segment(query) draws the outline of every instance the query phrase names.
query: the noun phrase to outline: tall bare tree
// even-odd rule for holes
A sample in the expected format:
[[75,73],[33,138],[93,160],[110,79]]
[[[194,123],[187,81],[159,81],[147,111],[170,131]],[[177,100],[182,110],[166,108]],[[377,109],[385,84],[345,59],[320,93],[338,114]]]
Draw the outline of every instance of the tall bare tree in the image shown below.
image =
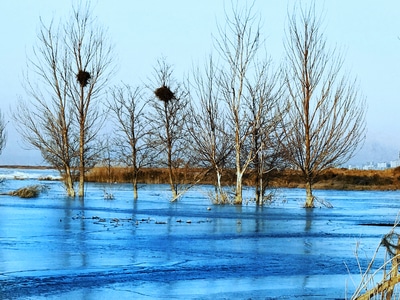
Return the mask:
[[139,170],[151,162],[151,156],[154,151],[150,151],[147,141],[149,130],[149,120],[145,117],[146,109],[146,104],[142,90],[140,87],[133,88],[126,84],[122,86],[113,88],[111,92],[112,99],[109,104],[111,110],[116,122],[117,130],[115,133],[115,145],[117,149],[120,162],[127,166],[131,169],[132,177],[132,182],[135,201],[138,197],[138,180]]
[[190,120],[187,124],[190,141],[188,145],[192,154],[194,163],[204,168],[214,170],[215,178],[213,201],[218,204],[227,202],[228,198],[222,188],[221,179],[229,157],[233,151],[233,144],[231,139],[227,132],[225,122],[225,110],[220,100],[220,92],[218,82],[218,70],[211,56],[203,71],[198,68],[194,70],[193,79],[191,90],[195,91],[191,96],[195,98],[192,102],[192,108],[190,111]]
[[320,19],[315,15],[315,9],[312,5],[308,10],[301,8],[298,15],[294,12],[289,20],[285,46],[286,52],[286,65],[284,69],[285,75],[284,81],[288,95],[290,106],[286,119],[282,143],[285,151],[285,156],[292,166],[302,171],[306,186],[306,196],[305,207],[314,207],[314,197],[312,191],[312,187],[321,171],[332,166],[339,166],[353,156],[358,147],[365,138],[365,117],[366,107],[364,98],[360,95],[355,81],[342,74],[343,59],[333,50],[328,49],[321,27]]
[[94,142],[97,134],[101,127],[103,119],[100,109],[101,99],[107,83],[112,72],[112,59],[113,52],[105,30],[95,22],[95,18],[93,18],[90,4],[82,5],[74,9],[72,19],[65,25],[65,46],[68,48],[70,57],[69,65],[64,67],[70,68],[70,72],[75,74],[76,84],[70,82],[69,87],[70,96],[75,109],[75,114],[79,128],[79,187],[78,194],[80,197],[84,196],[85,171],[94,163],[90,161],[93,154],[96,156],[96,150],[91,146]]
[[73,170],[78,167],[80,179],[79,190],[79,196],[84,196],[84,180],[85,168],[93,164],[92,160],[98,150],[94,145],[94,139],[101,125],[101,119],[98,107],[102,93],[110,73],[111,55],[111,48],[108,44],[104,30],[97,26],[92,14],[89,4],[80,3],[78,7],[73,8],[71,19],[54,27],[53,22],[47,27],[42,21],[38,37],[38,45],[34,47],[32,57],[28,59],[28,74],[24,84],[32,105],[22,101],[12,115],[19,124],[18,129],[27,143],[40,150],[44,159],[50,164],[59,170],[64,177],[68,195],[75,196],[73,185]]
[[188,163],[187,147],[185,141],[185,126],[187,118],[188,100],[188,95],[183,86],[174,79],[172,66],[168,64],[164,58],[158,61],[158,65],[154,70],[154,79],[153,86],[154,96],[150,104],[151,108],[149,115],[149,119],[151,122],[151,145],[157,154],[159,165],[167,167],[173,202],[181,196],[179,188],[180,184],[177,171]]
[[269,61],[261,62],[255,67],[254,73],[254,77],[251,81],[247,81],[246,85],[250,95],[244,100],[250,126],[249,144],[248,146],[250,152],[255,154],[250,165],[255,175],[255,198],[256,204],[261,205],[264,203],[264,198],[266,190],[268,186],[267,174],[273,169],[282,166],[282,154],[279,148],[279,143],[276,142],[276,135],[280,130],[280,112],[284,110],[284,103],[282,101],[282,90],[278,83],[278,73],[273,71]]
[[[257,101],[257,105],[266,106],[262,101],[269,101],[269,96],[259,89],[264,88],[264,92],[268,92],[264,85],[265,83],[258,80],[269,80],[262,74],[269,65],[266,53],[260,53],[263,42],[260,38],[260,18],[253,13],[253,6],[245,5],[242,9],[237,2],[236,6],[232,6],[232,16],[226,15],[226,28],[219,28],[219,37],[216,41],[217,49],[224,64],[220,71],[218,83],[221,91],[222,99],[227,104],[228,118],[234,141],[234,145],[236,177],[235,198],[233,202],[236,204],[242,204],[242,195],[243,175],[262,149],[263,143],[253,144],[254,147],[248,147],[250,139],[255,136],[260,137],[260,131],[256,134],[255,130],[261,130],[261,117],[265,108],[256,108],[252,117],[249,117],[251,108],[248,104],[251,98]],[[256,68],[261,62],[262,68]],[[273,83],[266,84],[273,86]]]

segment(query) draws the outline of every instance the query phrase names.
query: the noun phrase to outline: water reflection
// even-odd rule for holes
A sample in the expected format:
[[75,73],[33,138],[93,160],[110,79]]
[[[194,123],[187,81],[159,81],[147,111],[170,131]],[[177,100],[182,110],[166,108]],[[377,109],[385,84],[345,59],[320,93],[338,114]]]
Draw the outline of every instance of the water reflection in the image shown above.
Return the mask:
[[263,212],[264,210],[264,206],[255,205],[255,218],[254,216],[255,223],[255,231],[256,233],[265,231],[264,230],[264,216]]
[[[242,231],[242,218],[238,218],[236,221],[236,231],[237,233],[241,233]],[[239,217],[240,217],[243,211],[243,206],[236,205],[235,208],[235,210]]]
[[305,215],[306,219],[305,228],[305,232],[309,232],[311,230],[312,224],[314,213],[314,209],[310,208],[305,208]]
[[[310,208],[305,208],[305,226],[304,230],[306,234],[311,232],[313,222],[314,214],[314,209]],[[303,242],[304,246],[304,250],[303,251],[304,255],[313,257],[312,256],[313,252],[313,243],[312,239],[307,237],[307,234],[304,238]],[[303,289],[306,289],[309,284],[309,277],[311,277],[307,275],[303,277],[303,281],[302,283]],[[311,274],[313,270],[312,269],[311,270],[309,265],[305,265],[304,272],[307,274]]]
[[[70,197],[64,199],[64,215],[60,222],[61,229],[58,234],[54,235],[59,239],[53,242],[59,245],[59,249],[58,253],[63,262],[64,267],[88,267],[88,257],[91,253],[88,253],[86,232],[87,220],[88,217],[85,214],[85,203],[83,198],[68,198]],[[57,255],[53,258],[57,259]]]

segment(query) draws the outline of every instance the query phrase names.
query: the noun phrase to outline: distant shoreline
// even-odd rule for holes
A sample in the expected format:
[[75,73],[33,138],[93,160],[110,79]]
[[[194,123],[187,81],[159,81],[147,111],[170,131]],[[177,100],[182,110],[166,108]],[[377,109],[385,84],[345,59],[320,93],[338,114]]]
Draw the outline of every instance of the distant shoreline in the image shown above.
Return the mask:
[[[400,167],[396,168],[383,170],[366,170],[332,169],[325,170],[318,178],[314,184],[314,189],[343,190],[378,190],[382,191],[395,190],[400,190]],[[132,180],[130,168],[121,167],[111,167],[111,170],[104,167],[95,167],[86,174],[86,182],[95,182],[102,183],[109,182],[128,183]],[[267,179],[269,183],[269,188],[304,188],[305,184],[300,171],[291,170],[271,171]],[[138,183],[145,184],[155,184],[168,183],[168,172],[162,168],[145,168],[140,171],[138,179]],[[195,181],[197,175],[204,171],[203,169],[194,168],[190,169],[183,168],[177,171],[176,175],[180,184],[189,184]],[[27,170],[31,169],[40,170],[55,170],[54,167],[46,166],[16,165],[0,165],[0,169],[18,169]],[[222,181],[223,184],[229,186],[234,185],[235,181],[235,175],[234,170],[226,169]],[[254,174],[250,173],[244,175],[244,185],[250,186],[254,185]],[[214,180],[212,174],[210,173],[197,183],[202,184],[213,184]]]
[[0,169],[54,169],[53,167],[49,166],[41,166],[23,165],[0,165]]

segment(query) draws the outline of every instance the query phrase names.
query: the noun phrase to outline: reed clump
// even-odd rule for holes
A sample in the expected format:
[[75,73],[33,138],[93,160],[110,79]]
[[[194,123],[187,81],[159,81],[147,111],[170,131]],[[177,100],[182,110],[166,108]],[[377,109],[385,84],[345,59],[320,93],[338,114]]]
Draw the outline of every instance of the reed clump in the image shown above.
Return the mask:
[[[361,265],[359,260],[358,251],[359,244],[357,244],[356,253],[356,257],[360,270],[361,280],[350,300],[392,299],[399,299],[400,297],[399,285],[400,281],[399,265],[400,261],[400,235],[397,231],[400,219],[397,219],[392,228],[382,239],[374,253],[372,258],[365,271],[361,269]],[[380,255],[384,258],[383,263],[377,263],[381,261],[377,255]],[[382,276],[381,279],[378,277]]]
[[31,185],[33,186],[29,186],[18,189],[14,191],[9,192],[8,195],[15,196],[17,196],[21,198],[35,198],[39,196],[40,192],[41,192],[46,189],[46,187],[42,185]]

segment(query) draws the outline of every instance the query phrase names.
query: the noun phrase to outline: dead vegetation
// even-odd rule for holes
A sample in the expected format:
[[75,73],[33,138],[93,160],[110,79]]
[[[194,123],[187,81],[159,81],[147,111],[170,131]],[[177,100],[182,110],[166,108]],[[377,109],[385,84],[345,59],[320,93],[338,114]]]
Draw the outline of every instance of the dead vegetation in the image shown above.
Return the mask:
[[[352,170],[341,168],[329,169],[323,172],[317,179],[314,185],[316,189],[347,190],[395,190],[400,189],[400,167],[398,168],[383,170]],[[131,182],[132,174],[129,168],[119,167],[112,167],[110,171],[107,167],[94,167],[87,175],[86,180],[92,182],[110,182],[127,183]],[[268,186],[276,188],[304,188],[304,182],[300,172],[295,170],[274,170],[265,175],[264,181],[268,182]],[[147,184],[157,184],[168,183],[168,170],[161,168],[145,168],[140,170],[138,177],[138,183]],[[176,170],[178,180],[183,184],[189,184],[195,181],[204,170],[200,168],[182,168]],[[235,182],[235,171],[228,169],[223,172],[221,183],[226,186],[232,186]],[[254,185],[255,177],[253,172],[250,169],[244,176],[243,180],[244,184],[249,186]],[[202,178],[199,184],[213,184],[215,181],[214,174],[211,172]]]
[[45,185],[31,185],[33,186],[29,186],[18,189],[17,190],[6,193],[3,193],[3,195],[6,195],[17,196],[21,198],[34,198],[38,197],[40,193],[48,189],[47,188]]
[[[399,267],[400,257],[400,235],[396,231],[400,219],[398,219],[390,232],[383,237],[372,258],[365,271],[363,273],[360,266],[361,277],[361,281],[351,299],[356,300],[383,299],[389,300],[390,299],[400,299],[400,291],[397,285],[400,281]],[[382,252],[384,250],[384,263],[380,266],[376,267],[376,261],[378,257]],[[356,255],[358,260],[358,249],[356,249]],[[383,278],[379,281],[378,281],[380,277]]]

